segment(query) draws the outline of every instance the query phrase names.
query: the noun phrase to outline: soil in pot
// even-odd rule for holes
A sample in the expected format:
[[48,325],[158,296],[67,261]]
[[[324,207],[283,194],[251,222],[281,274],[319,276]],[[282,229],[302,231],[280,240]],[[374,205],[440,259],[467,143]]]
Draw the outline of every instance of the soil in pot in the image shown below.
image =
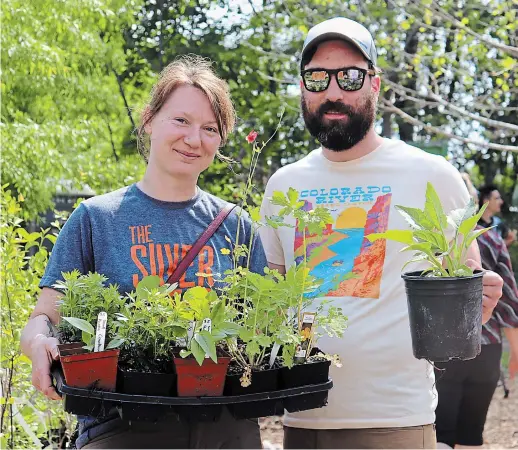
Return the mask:
[[119,349],[107,350],[100,352],[89,352],[82,348],[82,344],[76,344],[75,348],[68,344],[62,344],[57,346],[60,354],[60,360],[67,385],[72,387],[110,391],[115,391],[117,374],[117,365],[119,353]]
[[445,362],[451,360],[466,360],[475,358],[481,351],[482,309],[483,290],[482,279],[483,271],[476,271],[472,277],[438,278],[421,276],[421,272],[414,272],[403,274],[406,290],[413,350],[414,356],[419,359],[424,359],[435,362]]
[[304,364],[295,364],[291,369],[285,366],[282,367],[279,371],[279,389],[286,389],[290,388],[323,383],[327,382],[329,378],[329,370],[331,362],[323,358],[315,356],[321,351],[317,348],[313,348],[310,357]]
[[221,396],[223,393],[227,369],[230,362],[230,357],[225,356],[223,357],[218,357],[218,362],[217,364],[209,358],[205,358],[201,366],[197,362],[193,357],[182,358],[178,356],[174,358],[175,371],[177,376],[177,390],[178,396]]

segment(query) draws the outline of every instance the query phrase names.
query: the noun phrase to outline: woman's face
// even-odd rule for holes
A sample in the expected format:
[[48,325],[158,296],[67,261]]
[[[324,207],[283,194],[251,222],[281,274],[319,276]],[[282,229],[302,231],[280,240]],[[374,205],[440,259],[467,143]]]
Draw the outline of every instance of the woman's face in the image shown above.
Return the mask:
[[208,99],[202,91],[190,85],[182,85],[174,90],[152,121],[145,127],[145,131],[150,135],[151,144],[148,165],[167,176],[194,178],[198,178],[199,174],[208,168],[214,159],[221,142],[221,138],[215,115]]

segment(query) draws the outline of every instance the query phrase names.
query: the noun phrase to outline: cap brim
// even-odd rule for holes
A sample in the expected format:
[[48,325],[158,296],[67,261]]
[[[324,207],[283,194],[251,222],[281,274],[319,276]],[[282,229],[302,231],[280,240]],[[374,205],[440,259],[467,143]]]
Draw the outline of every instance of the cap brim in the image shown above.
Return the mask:
[[301,67],[303,70],[302,63],[305,54],[310,50],[314,48],[324,41],[335,40],[340,40],[345,41],[351,44],[360,51],[363,56],[370,62],[373,63],[371,59],[365,50],[357,43],[346,35],[340,33],[334,32],[328,32],[320,35],[316,37],[306,45],[302,52],[301,59]]

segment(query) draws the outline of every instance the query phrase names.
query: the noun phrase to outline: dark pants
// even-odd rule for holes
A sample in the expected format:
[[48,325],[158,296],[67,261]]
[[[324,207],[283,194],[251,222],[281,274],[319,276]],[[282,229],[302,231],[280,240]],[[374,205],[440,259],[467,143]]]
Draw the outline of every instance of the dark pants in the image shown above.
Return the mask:
[[483,444],[483,432],[488,409],[500,376],[500,362],[502,351],[502,344],[482,345],[481,353],[475,359],[466,361],[453,361],[445,363],[436,363],[436,380],[439,398],[436,413],[437,440],[452,447],[456,444],[471,446],[478,446]]
[[235,420],[225,408],[220,419],[215,422],[203,422],[192,424],[172,420],[164,420],[158,423],[144,422],[134,422],[130,423],[121,421],[115,429],[94,438],[81,448],[86,449],[155,448],[182,449],[262,449],[258,420]]
[[395,428],[338,429],[331,429],[321,430],[284,427],[284,449],[291,449],[436,449],[436,444],[434,426],[432,424],[422,426]]

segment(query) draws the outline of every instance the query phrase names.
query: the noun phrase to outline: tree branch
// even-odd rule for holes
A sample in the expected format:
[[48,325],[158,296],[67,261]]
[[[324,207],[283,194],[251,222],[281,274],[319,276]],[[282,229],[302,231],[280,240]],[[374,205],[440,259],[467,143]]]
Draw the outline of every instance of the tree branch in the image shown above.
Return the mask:
[[398,115],[407,122],[413,125],[420,127],[433,134],[440,135],[468,144],[474,145],[478,147],[504,151],[518,152],[518,146],[504,145],[493,143],[484,142],[462,137],[433,126],[428,125],[417,119],[412,117],[383,98],[380,105],[383,110],[393,112]]
[[128,116],[133,128],[133,131],[136,130],[136,127],[134,119],[133,119],[131,110],[128,103],[120,77],[113,67],[112,66],[111,70],[115,76],[118,84],[120,93],[124,102],[124,103],[127,113]]
[[498,49],[515,57],[518,57],[518,48],[504,44],[499,43],[485,37],[477,33],[457,19],[448,13],[434,0],[432,0],[433,12],[437,14],[446,20],[450,21],[454,26],[463,30],[468,34],[476,38],[487,45]]
[[[397,93],[403,93],[408,92],[414,96],[418,96],[425,100],[430,100],[448,108],[451,111],[462,117],[468,117],[490,127],[511,130],[518,133],[518,126],[510,123],[489,119],[470,112],[460,107],[455,106],[454,104],[431,92],[426,95],[421,94],[415,90],[397,84],[385,78],[384,82]],[[416,101],[417,99],[411,97],[410,99]]]

